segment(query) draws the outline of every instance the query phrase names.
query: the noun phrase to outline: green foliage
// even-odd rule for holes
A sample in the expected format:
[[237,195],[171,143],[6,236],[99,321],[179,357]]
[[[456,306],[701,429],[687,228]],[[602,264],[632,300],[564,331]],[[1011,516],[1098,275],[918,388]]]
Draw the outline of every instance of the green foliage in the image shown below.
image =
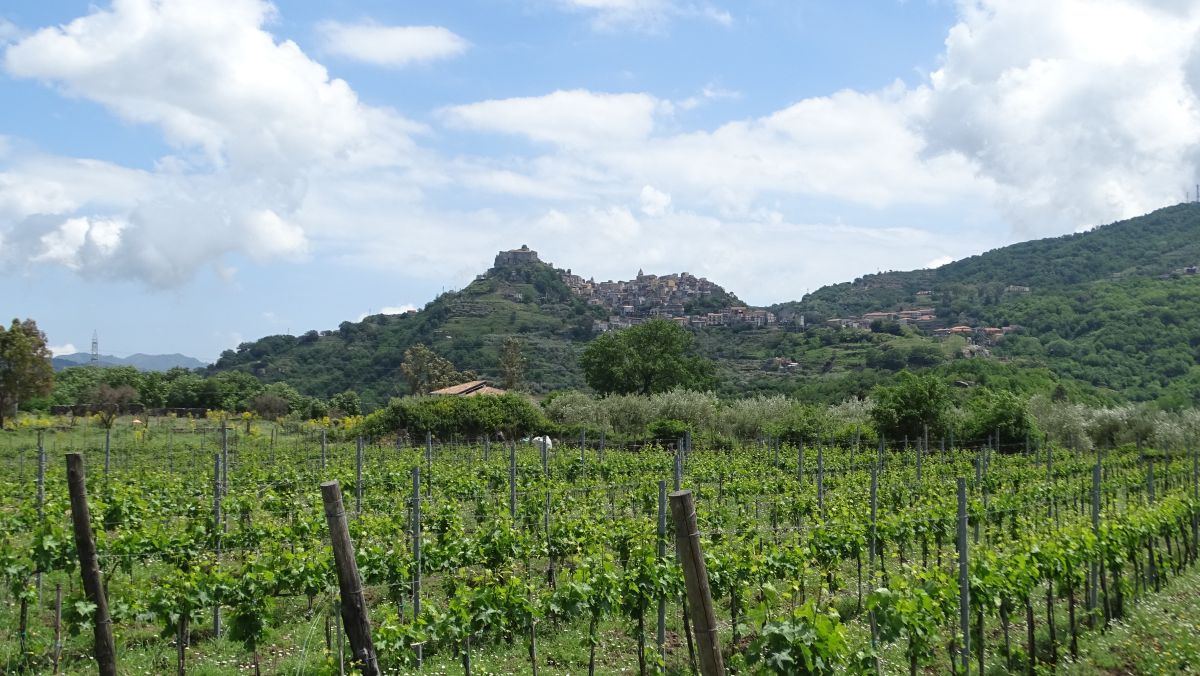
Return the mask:
[[329,407],[343,414],[352,416],[363,414],[361,400],[358,394],[352,390],[347,390],[330,398],[329,403]]
[[893,440],[902,437],[919,438],[927,427],[930,435],[941,435],[945,428],[945,416],[950,404],[949,390],[945,382],[935,375],[919,375],[905,371],[899,374],[894,385],[877,387],[872,394],[875,404],[872,414],[878,432]]
[[651,394],[679,388],[705,389],[713,383],[713,365],[708,360],[693,354],[693,337],[688,331],[674,322],[663,320],[652,320],[625,330],[607,333],[593,340],[584,350],[580,362],[589,386],[601,393],[632,393]]
[[400,369],[411,393],[421,395],[446,387],[475,379],[474,374],[469,372],[459,372],[449,360],[443,358],[423,344],[417,344],[405,351],[403,362]]
[[6,417],[11,416],[19,404],[30,398],[47,395],[51,390],[54,378],[50,351],[46,343],[46,338],[31,318],[23,321],[14,318],[8,331],[0,324],[0,428],[2,428]]
[[794,610],[789,618],[767,623],[750,646],[747,661],[752,666],[760,666],[767,673],[782,675],[820,676],[843,672],[848,650],[845,627],[836,611],[818,612],[810,602]]
[[465,397],[410,397],[394,400],[386,407],[368,415],[364,423],[364,431],[376,437],[403,431],[422,436],[427,432],[446,437],[452,434],[479,435],[502,432],[510,439],[526,435],[546,425],[544,417],[528,398],[518,394],[507,393],[502,395],[489,395]]
[[994,434],[999,434],[999,443],[1005,444],[1023,443],[1027,436],[1035,439],[1039,436],[1035,421],[1028,411],[1027,402],[1014,393],[1008,391],[984,389],[977,392],[968,403],[968,428],[960,431],[961,438],[976,439],[986,438]]
[[688,425],[683,421],[672,419],[657,419],[648,425],[648,432],[652,438],[665,441],[675,441],[683,437],[688,429]]

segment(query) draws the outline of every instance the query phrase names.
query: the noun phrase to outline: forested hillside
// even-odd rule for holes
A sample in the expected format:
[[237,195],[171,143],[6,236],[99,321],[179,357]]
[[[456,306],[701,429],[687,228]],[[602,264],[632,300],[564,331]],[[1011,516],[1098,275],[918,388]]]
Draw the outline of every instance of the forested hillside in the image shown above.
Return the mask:
[[[1083,233],[1017,244],[930,270],[885,273],[819,289],[800,301],[774,306],[783,321],[777,328],[715,327],[696,330],[698,350],[717,364],[718,391],[724,395],[771,391],[824,402],[864,394],[902,369],[931,369],[967,386],[990,383],[1025,392],[1050,391],[1093,402],[1156,400],[1171,408],[1200,402],[1200,278],[1187,269],[1200,261],[1200,204],[1183,204]],[[525,265],[492,269],[460,291],[444,294],[415,314],[370,316],[359,322],[344,322],[335,330],[264,338],[225,353],[208,372],[243,371],[268,382],[286,382],[306,394],[326,398],[346,390],[358,390],[369,409],[407,391],[399,370],[406,348],[425,343],[460,369],[495,379],[499,374],[499,348],[507,337],[519,337],[526,360],[525,387],[536,393],[585,386],[577,359],[585,342],[593,337],[593,322],[607,313],[580,300],[562,280],[561,272],[539,261]],[[864,330],[824,327],[824,319],[922,306],[934,307],[938,325],[1014,326],[1009,334],[969,347],[975,338],[931,338],[929,330],[889,324]]]
[[498,372],[499,350],[506,337],[519,336],[528,366],[524,378],[536,390],[584,386],[577,362],[579,349],[592,335],[593,321],[603,315],[574,296],[553,267],[539,263],[492,270],[460,291],[443,294],[417,312],[400,315],[372,315],[359,322],[343,322],[335,331],[311,331],[299,336],[269,336],[228,351],[209,369],[210,373],[232,370],[246,371],[268,382],[286,381],[304,393],[325,398],[347,389],[358,391],[368,406],[383,405],[389,398],[407,393],[400,371],[404,351],[417,343],[426,344],[461,369],[495,377]]
[[1139,217],[1060,237],[1023,242],[952,262],[937,269],[867,275],[853,281],[824,287],[796,302],[781,303],[772,309],[787,315],[805,313],[809,322],[879,310],[897,309],[924,301],[915,294],[929,290],[939,316],[955,320],[983,319],[983,310],[1023,291],[1011,287],[1027,287],[1035,293],[1094,281],[1121,278],[1154,278],[1177,273],[1200,262],[1200,204],[1183,203]]

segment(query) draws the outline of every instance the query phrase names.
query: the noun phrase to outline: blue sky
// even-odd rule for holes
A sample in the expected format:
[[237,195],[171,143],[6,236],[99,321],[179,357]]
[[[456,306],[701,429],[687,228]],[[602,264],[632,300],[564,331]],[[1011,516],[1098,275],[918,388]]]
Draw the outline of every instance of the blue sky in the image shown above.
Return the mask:
[[1200,143],[1200,59],[1196,53],[1200,3],[1180,0],[936,0],[823,2],[791,0],[465,0],[445,3],[134,0],[89,3],[46,0],[0,7],[0,283],[6,315],[35,318],[58,349],[86,348],[95,328],[105,353],[182,352],[206,359],[259,335],[329,328],[365,314],[422,305],[444,289],[458,288],[489,266],[495,250],[527,243],[555,264],[601,279],[629,278],[639,269],[704,274],[753,303],[769,304],[869,272],[930,266],[1015,241],[1079,230],[1177,202],[1196,180]]

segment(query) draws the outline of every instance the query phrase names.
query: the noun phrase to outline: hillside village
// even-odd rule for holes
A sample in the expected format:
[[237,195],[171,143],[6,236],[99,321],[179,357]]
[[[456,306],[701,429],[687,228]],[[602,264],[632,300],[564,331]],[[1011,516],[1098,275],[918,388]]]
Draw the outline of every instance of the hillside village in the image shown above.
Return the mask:
[[[634,280],[597,282],[574,274],[568,269],[560,272],[562,281],[576,294],[590,305],[604,308],[610,316],[594,323],[598,332],[622,329],[656,318],[668,319],[688,327],[728,326],[745,325],[761,328],[775,326],[777,322],[775,314],[766,310],[751,308],[739,303],[737,298],[713,282],[686,272],[664,275],[645,274],[640,270]],[[523,244],[520,248],[497,253],[494,266],[498,268],[540,262],[536,251]]]
[[[645,274],[641,269],[633,280],[596,282],[594,278],[586,279],[568,269],[558,271],[563,282],[590,305],[600,307],[608,312],[608,318],[595,321],[595,331],[602,332],[627,328],[655,318],[668,319],[690,328],[747,326],[757,328],[806,328],[805,316],[799,315],[788,321],[780,321],[773,312],[744,305],[734,296],[712,281],[684,272],[663,275]],[[900,310],[868,312],[860,316],[828,319],[824,324],[829,327],[868,330],[877,322],[893,322],[935,337],[961,336],[974,343],[990,344],[1019,327],[945,326],[945,320],[937,317],[934,306],[923,305]],[[494,263],[495,269],[542,262],[536,251],[523,244],[520,248],[498,252]],[[916,294],[917,301],[932,302],[932,291],[921,291]],[[1005,291],[1017,293],[1029,293],[1028,286],[1012,286]]]

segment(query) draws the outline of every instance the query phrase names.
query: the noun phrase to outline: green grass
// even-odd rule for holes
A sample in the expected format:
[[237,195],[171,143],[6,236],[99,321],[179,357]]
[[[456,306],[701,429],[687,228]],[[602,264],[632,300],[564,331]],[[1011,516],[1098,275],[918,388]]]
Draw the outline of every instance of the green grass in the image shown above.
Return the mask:
[[1082,643],[1078,662],[1061,665],[1061,672],[1067,674],[1200,674],[1200,569],[1193,568],[1177,578],[1172,579],[1160,593],[1145,596],[1121,622],[1113,625],[1105,634],[1090,633]]

